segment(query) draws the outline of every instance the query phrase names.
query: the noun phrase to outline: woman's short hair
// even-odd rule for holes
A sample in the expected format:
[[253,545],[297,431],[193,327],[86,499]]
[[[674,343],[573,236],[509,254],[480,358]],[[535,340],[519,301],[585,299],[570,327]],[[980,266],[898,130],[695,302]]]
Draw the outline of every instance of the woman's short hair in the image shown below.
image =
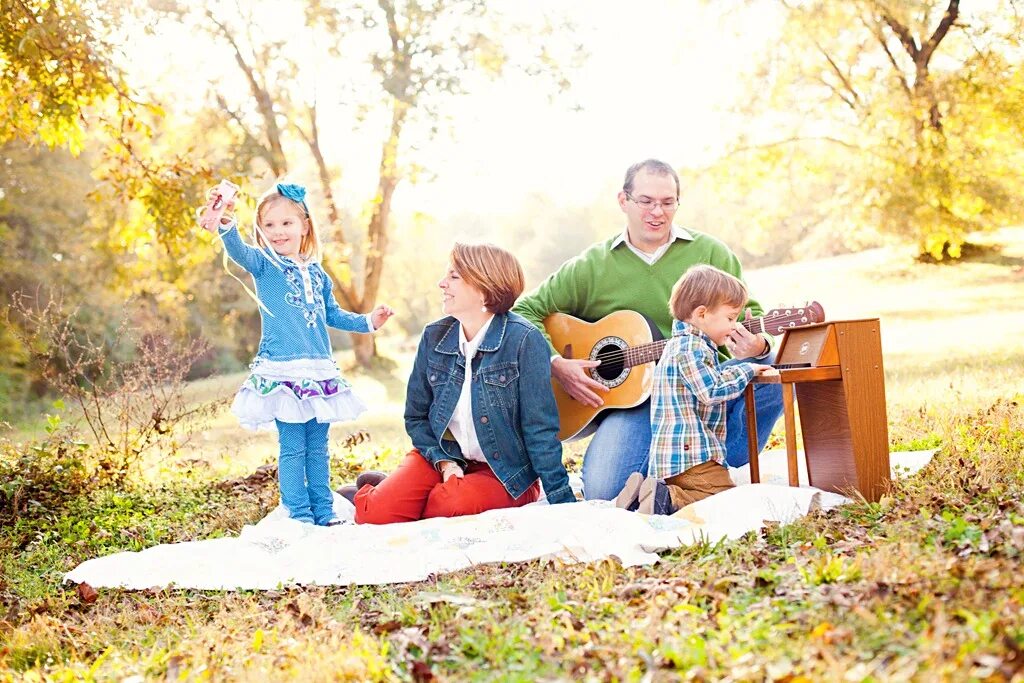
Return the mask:
[[525,280],[522,268],[516,257],[508,251],[491,244],[471,244],[455,243],[451,252],[450,259],[454,270],[469,284],[480,291],[484,296],[485,304],[489,311],[499,314],[509,311],[525,287]]
[[673,287],[669,302],[669,308],[674,318],[681,321],[687,320],[696,308],[703,305],[712,310],[720,305],[741,306],[749,299],[746,287],[740,279],[713,266],[702,264],[693,266],[684,273]]

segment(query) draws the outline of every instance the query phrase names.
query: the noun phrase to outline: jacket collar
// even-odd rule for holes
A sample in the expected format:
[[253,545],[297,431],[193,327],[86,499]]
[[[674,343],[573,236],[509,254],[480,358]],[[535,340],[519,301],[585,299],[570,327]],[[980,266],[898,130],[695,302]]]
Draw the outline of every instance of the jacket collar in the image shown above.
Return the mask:
[[[478,347],[478,351],[492,352],[498,350],[503,339],[508,319],[508,313],[495,315],[491,321],[483,339]],[[459,355],[459,332],[460,326],[457,320],[452,318],[447,330],[435,348],[435,352],[452,355]]]

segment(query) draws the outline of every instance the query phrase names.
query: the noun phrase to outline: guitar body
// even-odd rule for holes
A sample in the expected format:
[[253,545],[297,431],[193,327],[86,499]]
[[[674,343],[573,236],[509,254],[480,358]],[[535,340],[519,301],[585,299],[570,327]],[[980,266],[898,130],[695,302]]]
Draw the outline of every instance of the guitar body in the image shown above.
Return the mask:
[[[558,408],[560,425],[559,440],[572,441],[589,435],[594,429],[594,417],[606,410],[632,408],[644,402],[650,396],[654,377],[654,363],[660,359],[665,343],[658,328],[637,312],[625,310],[611,314],[594,323],[587,322],[566,314],[555,313],[544,319],[543,324],[556,350],[566,359],[601,360],[600,365],[587,371],[593,379],[607,387],[609,391],[602,396],[605,405],[594,409],[577,401],[567,394],[557,380],[552,380],[553,391]],[[738,323],[752,333],[781,334],[787,330],[824,321],[824,310],[817,301],[801,307],[771,309],[759,318],[752,318]]]
[[592,408],[577,401],[567,394],[557,380],[552,379],[552,386],[559,413],[560,427],[559,440],[570,441],[585,437],[594,430],[587,428],[598,414],[605,410],[636,407],[650,396],[654,375],[653,362],[630,368],[620,361],[623,353],[628,348],[648,344],[661,336],[659,331],[656,336],[646,318],[634,311],[624,310],[613,313],[593,324],[562,313],[554,313],[543,321],[555,348],[564,358],[602,360],[602,365],[590,370],[591,376],[609,388],[608,393],[603,395],[604,405],[599,408]]

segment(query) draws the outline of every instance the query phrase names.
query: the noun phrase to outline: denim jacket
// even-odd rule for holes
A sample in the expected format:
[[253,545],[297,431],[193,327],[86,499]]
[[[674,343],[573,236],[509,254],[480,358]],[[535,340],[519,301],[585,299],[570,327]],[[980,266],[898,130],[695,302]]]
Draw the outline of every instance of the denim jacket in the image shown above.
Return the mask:
[[[495,314],[472,362],[471,402],[477,437],[488,464],[511,496],[518,498],[539,478],[550,503],[574,502],[562,459],[562,449],[558,436],[558,413],[552,392],[548,345],[538,329],[516,313]],[[459,322],[450,316],[429,324],[424,329],[407,389],[405,425],[414,447],[436,468],[441,461],[450,460],[465,468],[466,461],[448,428],[462,389],[467,362],[459,349]]]

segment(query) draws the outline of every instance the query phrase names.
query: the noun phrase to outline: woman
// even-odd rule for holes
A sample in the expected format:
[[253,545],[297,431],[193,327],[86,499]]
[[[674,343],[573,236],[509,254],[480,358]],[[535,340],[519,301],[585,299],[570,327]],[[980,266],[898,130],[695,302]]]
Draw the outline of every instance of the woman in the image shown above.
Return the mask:
[[511,253],[491,245],[456,244],[451,253],[449,268],[439,283],[442,293],[442,307],[447,316],[425,327],[408,385],[405,422],[413,447],[395,472],[375,486],[366,483],[355,495],[355,522],[378,524],[481,513],[486,510],[526,505],[539,497],[538,479],[551,503],[575,502],[561,458],[557,410],[551,390],[549,347],[538,329],[518,315],[508,312],[525,286],[521,266]]

